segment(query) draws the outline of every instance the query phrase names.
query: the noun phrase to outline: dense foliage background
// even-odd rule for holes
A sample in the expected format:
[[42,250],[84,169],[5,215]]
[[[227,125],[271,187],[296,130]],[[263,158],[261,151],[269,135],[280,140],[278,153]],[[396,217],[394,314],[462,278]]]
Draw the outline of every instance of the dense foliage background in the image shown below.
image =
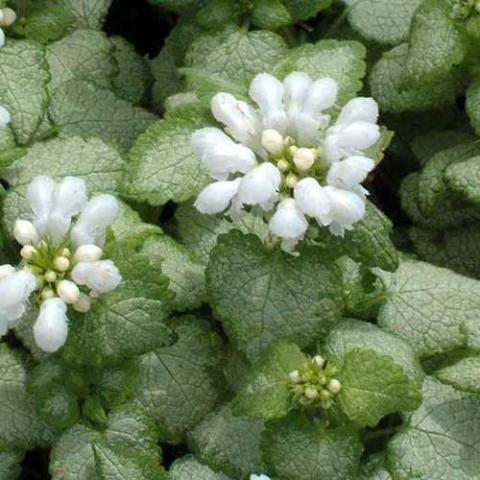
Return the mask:
[[[40,174],[83,177],[91,192],[111,192],[121,198],[121,214],[110,233],[109,251],[125,281],[86,315],[71,317],[69,340],[61,352],[48,356],[38,350],[30,334],[36,307],[0,343],[0,480],[23,479],[85,480],[100,479],[242,480],[263,472],[273,480],[361,479],[380,480],[480,480],[480,143],[480,8],[471,0],[0,0],[18,13],[17,23],[5,29],[7,40],[0,52],[0,101],[12,114],[11,126],[0,131],[0,196],[1,202],[0,263],[18,263],[18,247],[11,237],[15,218],[29,216],[24,194],[31,179]],[[265,248],[266,226],[249,213],[236,225],[224,218],[200,215],[190,204],[208,179],[191,150],[189,139],[195,129],[215,123],[208,109],[211,96],[221,90],[246,99],[250,80],[261,71],[282,77],[296,70],[334,78],[339,86],[339,105],[358,95],[372,95],[379,103],[384,134],[375,156],[384,158],[366,182],[371,197],[365,218],[341,240],[322,233],[296,257]],[[336,363],[342,388],[331,409],[303,408],[294,402],[288,375],[318,353]]]

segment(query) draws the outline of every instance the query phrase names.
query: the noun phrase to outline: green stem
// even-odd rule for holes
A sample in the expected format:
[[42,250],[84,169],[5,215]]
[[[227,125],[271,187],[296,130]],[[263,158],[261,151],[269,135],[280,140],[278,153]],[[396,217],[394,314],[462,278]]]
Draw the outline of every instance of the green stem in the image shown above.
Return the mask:
[[364,438],[365,441],[369,441],[374,440],[380,438],[391,436],[398,432],[399,430],[399,426],[394,426],[396,427],[390,427],[379,430],[370,431],[365,433]]

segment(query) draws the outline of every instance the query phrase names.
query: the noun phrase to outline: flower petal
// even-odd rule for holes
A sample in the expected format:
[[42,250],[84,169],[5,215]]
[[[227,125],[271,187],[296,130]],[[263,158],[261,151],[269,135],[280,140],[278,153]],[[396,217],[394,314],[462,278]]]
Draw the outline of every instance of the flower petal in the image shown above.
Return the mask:
[[114,290],[119,285],[122,280],[119,270],[111,260],[99,260],[92,262],[81,262],[76,265],[72,271],[71,276],[74,282],[80,286],[85,285],[98,294],[103,294]]
[[319,223],[326,226],[331,221],[330,214],[330,203],[328,195],[325,192],[323,187],[313,178],[309,177],[299,180],[294,189],[294,195],[297,206],[305,215],[316,218]]
[[201,191],[196,200],[194,205],[199,212],[206,214],[216,214],[225,211],[228,207],[233,197],[237,194],[239,186],[240,178],[233,181],[221,181],[210,184]]
[[39,315],[33,327],[34,339],[38,346],[44,351],[50,353],[56,352],[65,344],[68,334],[68,319],[66,315],[67,307],[65,303],[59,298],[52,298],[44,301],[41,306]]
[[358,121],[363,121],[371,123],[377,123],[379,114],[379,110],[377,102],[373,98],[367,97],[358,97],[351,100],[344,105],[336,122],[336,126],[346,126]]
[[265,162],[249,172],[242,178],[239,186],[238,195],[240,202],[247,205],[259,205],[266,210],[271,209],[277,197],[281,181],[281,174],[278,168],[270,162]]

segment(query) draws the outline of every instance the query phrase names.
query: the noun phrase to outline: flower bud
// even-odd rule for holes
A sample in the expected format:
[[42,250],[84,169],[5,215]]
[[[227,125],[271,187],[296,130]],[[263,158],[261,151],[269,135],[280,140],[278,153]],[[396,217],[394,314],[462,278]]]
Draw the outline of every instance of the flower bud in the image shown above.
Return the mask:
[[29,245],[25,245],[21,250],[20,253],[21,257],[26,260],[30,260],[37,251],[33,246]]
[[288,188],[294,188],[295,186],[298,182],[298,178],[295,174],[291,173],[289,174],[288,174],[285,180],[285,183]]
[[42,299],[47,300],[55,297],[55,293],[50,287],[43,289],[41,295]]
[[71,252],[70,249],[66,248],[65,247],[62,251],[62,256],[69,258],[71,256]]
[[336,379],[331,379],[327,385],[327,387],[328,391],[332,394],[338,394],[340,391],[342,386],[340,382]]
[[17,17],[17,15],[15,11],[10,8],[7,7],[0,10],[0,27],[6,27],[10,26],[16,21]]
[[305,171],[311,168],[314,164],[316,155],[315,154],[315,150],[306,148],[300,148],[295,152],[293,160],[297,168],[301,171]]
[[52,283],[56,281],[57,279],[57,275],[54,271],[50,270],[45,273],[44,277],[47,282]]
[[319,395],[318,390],[312,387],[307,387],[305,390],[305,397],[310,400],[314,400],[318,398]]
[[70,265],[70,260],[64,256],[60,256],[55,258],[54,263],[55,268],[60,272],[65,272],[69,269]]
[[284,141],[282,135],[277,131],[273,129],[268,129],[263,131],[262,136],[262,145],[267,151],[273,155],[280,155],[284,148]]
[[74,260],[77,262],[91,262],[95,261],[100,260],[103,254],[103,250],[95,244],[87,244],[79,246],[77,249],[74,256]]
[[278,168],[281,172],[285,172],[289,170],[290,169],[290,165],[288,161],[282,158],[277,162],[277,166]]
[[325,360],[322,356],[318,355],[317,355],[313,357],[313,362],[317,364],[318,366],[323,367],[325,364]]
[[293,383],[299,383],[303,380],[302,379],[297,369],[296,371],[292,371],[289,375],[289,380]]
[[31,222],[23,220],[17,220],[14,227],[14,236],[18,243],[24,245],[35,244],[39,242],[39,235],[35,227]]
[[84,313],[88,312],[91,308],[91,300],[89,296],[81,292],[80,292],[79,296],[77,300],[73,305],[74,310],[78,311],[76,312]]
[[68,280],[63,280],[58,283],[57,288],[57,293],[60,298],[67,304],[75,304],[79,300],[80,294],[80,290],[76,284]]

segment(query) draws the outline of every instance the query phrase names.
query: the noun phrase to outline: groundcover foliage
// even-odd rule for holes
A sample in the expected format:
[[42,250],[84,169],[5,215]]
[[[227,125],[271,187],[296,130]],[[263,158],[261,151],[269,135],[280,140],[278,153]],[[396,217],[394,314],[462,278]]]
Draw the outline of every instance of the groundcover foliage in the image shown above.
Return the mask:
[[[28,479],[79,480],[480,480],[480,45],[480,1],[472,0],[154,0],[133,2],[104,0],[0,0],[0,419],[0,480]],[[78,210],[72,198],[88,191]],[[52,239],[68,218],[59,243]]]

